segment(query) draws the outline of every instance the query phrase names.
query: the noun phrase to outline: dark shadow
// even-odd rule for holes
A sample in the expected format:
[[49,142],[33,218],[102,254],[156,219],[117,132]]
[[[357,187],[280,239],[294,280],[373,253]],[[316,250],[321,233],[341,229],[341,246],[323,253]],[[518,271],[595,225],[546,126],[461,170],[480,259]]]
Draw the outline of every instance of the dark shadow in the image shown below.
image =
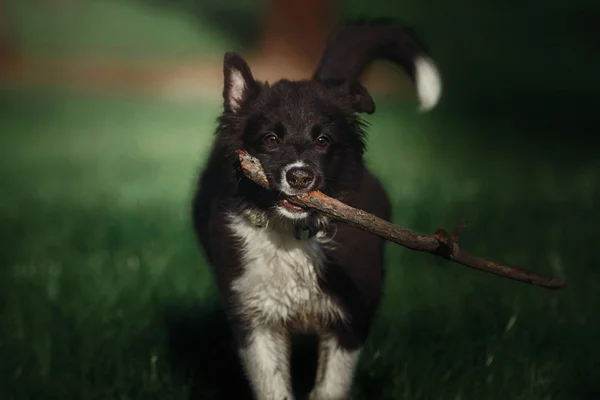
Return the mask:
[[555,135],[564,136],[596,137],[599,131],[600,117],[597,111],[600,106],[600,101],[596,90],[565,90],[548,88],[542,91],[524,91],[518,88],[512,88],[503,92],[497,92],[495,96],[483,97],[474,97],[467,103],[470,118],[488,122],[496,120],[501,117],[501,122],[520,128],[515,130],[522,134],[524,128],[529,134],[542,136]]
[[174,369],[179,374],[191,380],[191,398],[198,399],[211,395],[216,398],[252,399],[238,361],[232,337],[224,314],[217,304],[213,303],[208,305],[188,308],[170,307],[166,312],[166,320],[168,336],[168,347]]
[[[168,344],[171,362],[176,373],[191,382],[191,399],[202,399],[206,398],[252,400],[248,384],[243,374],[225,314],[219,304],[215,301],[207,305],[183,308],[173,306],[165,311],[168,336]],[[307,394],[313,386],[316,370],[317,353],[316,340],[311,336],[300,336],[295,338],[292,350],[292,371],[294,392],[301,398]]]

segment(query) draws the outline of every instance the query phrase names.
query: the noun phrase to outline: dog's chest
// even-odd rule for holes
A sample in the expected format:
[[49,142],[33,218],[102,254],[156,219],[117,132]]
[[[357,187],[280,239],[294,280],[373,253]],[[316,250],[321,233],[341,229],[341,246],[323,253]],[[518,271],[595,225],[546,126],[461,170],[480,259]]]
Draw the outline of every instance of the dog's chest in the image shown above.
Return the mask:
[[319,284],[319,272],[324,264],[324,254],[317,236],[303,241],[296,239],[291,232],[253,226],[244,218],[236,216],[231,219],[230,228],[241,241],[242,274],[232,282],[232,289],[237,294],[242,314],[251,324],[285,325],[292,329],[303,331],[320,329],[331,322],[342,318],[341,311],[329,296],[324,293]]

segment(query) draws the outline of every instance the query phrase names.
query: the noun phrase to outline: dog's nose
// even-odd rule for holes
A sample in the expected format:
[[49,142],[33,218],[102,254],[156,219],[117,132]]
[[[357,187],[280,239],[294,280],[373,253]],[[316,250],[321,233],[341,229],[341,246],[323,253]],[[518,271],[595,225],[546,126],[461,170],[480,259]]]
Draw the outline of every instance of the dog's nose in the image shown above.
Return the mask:
[[295,167],[286,172],[286,179],[288,183],[292,188],[301,190],[309,187],[313,183],[315,179],[315,175],[310,169],[303,167]]

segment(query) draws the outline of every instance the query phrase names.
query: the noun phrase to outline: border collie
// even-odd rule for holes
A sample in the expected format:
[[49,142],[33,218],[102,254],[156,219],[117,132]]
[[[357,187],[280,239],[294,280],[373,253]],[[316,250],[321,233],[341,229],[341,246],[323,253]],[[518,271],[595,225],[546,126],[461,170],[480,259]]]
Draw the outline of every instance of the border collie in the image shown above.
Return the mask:
[[[290,370],[290,342],[293,333],[315,333],[318,337],[318,368],[310,399],[345,399],[350,396],[355,369],[382,293],[384,239],[287,202],[287,197],[316,190],[387,220],[392,219],[390,202],[383,187],[364,164],[365,127],[358,114],[375,112],[374,101],[359,79],[364,68],[377,59],[387,59],[402,67],[414,82],[422,111],[435,107],[441,93],[441,81],[435,64],[412,33],[390,21],[376,20],[345,25],[330,37],[318,66],[311,79],[298,81],[282,80],[272,84],[255,80],[245,60],[233,52],[224,56],[223,110],[209,160],[201,175],[193,205],[193,218],[198,239],[206,258],[212,267],[226,313],[232,329],[245,376],[256,399],[293,400]],[[235,149],[243,149],[260,160],[273,190],[266,190],[240,176]]]

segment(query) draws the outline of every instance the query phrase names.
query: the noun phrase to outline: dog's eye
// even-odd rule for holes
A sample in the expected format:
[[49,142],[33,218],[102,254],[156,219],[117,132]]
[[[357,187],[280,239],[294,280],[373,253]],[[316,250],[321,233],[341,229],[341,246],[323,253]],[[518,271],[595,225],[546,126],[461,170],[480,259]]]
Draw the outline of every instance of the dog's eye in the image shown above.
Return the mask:
[[324,136],[319,136],[316,141],[316,146],[319,147],[324,148],[328,146],[330,142],[328,137],[323,135]]
[[264,135],[263,140],[264,142],[269,145],[273,145],[279,143],[279,139],[278,136],[272,133],[271,133]]

